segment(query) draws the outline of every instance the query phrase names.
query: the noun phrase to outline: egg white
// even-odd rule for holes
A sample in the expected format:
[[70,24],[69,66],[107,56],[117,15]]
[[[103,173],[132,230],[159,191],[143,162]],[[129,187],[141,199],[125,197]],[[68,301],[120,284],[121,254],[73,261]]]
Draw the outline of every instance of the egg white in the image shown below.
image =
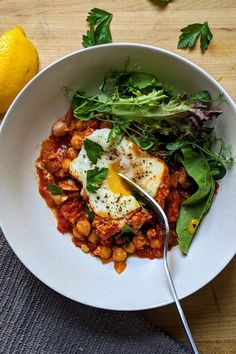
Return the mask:
[[89,192],[86,187],[86,177],[87,171],[96,167],[103,168],[108,168],[118,162],[121,171],[136,182],[148,192],[151,196],[155,197],[159,187],[162,182],[166,165],[163,161],[151,155],[147,152],[139,150],[136,145],[125,136],[121,142],[117,141],[108,142],[108,136],[111,129],[105,128],[94,131],[88,138],[102,146],[104,152],[95,165],[89,159],[83,146],[79,154],[70,164],[70,172],[72,176],[80,181],[83,186],[82,195],[86,194],[88,198],[90,209],[94,211],[99,216],[107,218],[120,218],[124,217],[129,213],[134,211],[140,207],[140,205],[133,195],[126,196],[119,193],[114,193],[109,182],[105,179],[96,193]]

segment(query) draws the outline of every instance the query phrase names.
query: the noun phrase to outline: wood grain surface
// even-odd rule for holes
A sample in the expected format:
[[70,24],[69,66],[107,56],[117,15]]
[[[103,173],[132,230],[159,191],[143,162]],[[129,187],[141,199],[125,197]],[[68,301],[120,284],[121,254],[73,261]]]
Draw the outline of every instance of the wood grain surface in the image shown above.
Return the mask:
[[[38,49],[41,69],[63,55],[81,48],[81,38],[86,29],[86,20],[87,12],[94,7],[99,7],[111,12],[114,16],[111,27],[114,42],[136,42],[154,45],[173,51],[189,59],[203,68],[223,85],[223,86],[236,101],[236,0],[174,0],[166,7],[160,6],[157,0],[106,0],[102,1],[88,0],[0,0],[0,33],[18,24],[23,26],[27,35],[31,39]],[[219,276],[204,288],[182,302],[201,353],[217,354],[222,353],[236,353],[236,260],[234,259]],[[177,45],[180,29],[188,24],[207,20],[214,36],[212,43],[203,56],[198,47],[193,50],[178,50]],[[168,306],[160,309],[146,311],[142,314],[175,338],[186,341],[185,337],[174,306]]]

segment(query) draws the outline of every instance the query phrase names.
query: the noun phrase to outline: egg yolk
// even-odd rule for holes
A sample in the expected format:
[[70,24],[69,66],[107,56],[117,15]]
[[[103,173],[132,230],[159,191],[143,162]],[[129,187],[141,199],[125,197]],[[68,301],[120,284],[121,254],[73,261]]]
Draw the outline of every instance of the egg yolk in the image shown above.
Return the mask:
[[108,167],[108,174],[106,179],[110,190],[111,190],[112,193],[116,194],[120,194],[124,196],[130,196],[131,194],[130,190],[127,187],[124,183],[121,178],[118,174],[119,170],[119,163],[117,162]]

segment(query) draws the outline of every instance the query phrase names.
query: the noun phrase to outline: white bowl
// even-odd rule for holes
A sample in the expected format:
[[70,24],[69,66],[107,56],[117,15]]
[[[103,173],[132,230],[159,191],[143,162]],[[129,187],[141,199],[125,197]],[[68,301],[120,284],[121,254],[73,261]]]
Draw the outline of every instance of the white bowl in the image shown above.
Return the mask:
[[[0,210],[1,224],[6,237],[14,252],[30,271],[43,282],[58,292],[78,302],[102,308],[120,310],[138,310],[163,306],[173,301],[164,272],[162,260],[153,260],[134,258],[129,259],[125,272],[118,276],[113,268],[113,264],[102,265],[99,260],[84,253],[74,246],[69,235],[62,235],[57,231],[54,217],[39,194],[34,164],[39,153],[41,141],[49,135],[52,123],[59,117],[64,115],[69,106],[69,102],[63,95],[62,87],[95,91],[107,71],[122,69],[129,59],[131,67],[155,74],[162,81],[193,94],[201,90],[208,90],[213,97],[223,92],[226,102],[222,105],[223,115],[217,120],[217,130],[219,135],[236,150],[236,133],[235,106],[231,98],[217,82],[199,67],[175,54],[162,49],[140,44],[110,44],[81,50],[63,57],[39,73],[20,93],[11,106],[1,126],[0,153],[0,185],[1,199]],[[227,264],[236,253],[236,225],[235,221],[236,191],[235,185],[236,177],[235,169],[232,169],[223,180],[211,209],[202,223],[192,243],[188,256],[183,256],[177,246],[169,254],[169,260],[178,295],[181,298],[188,296],[212,280]]]

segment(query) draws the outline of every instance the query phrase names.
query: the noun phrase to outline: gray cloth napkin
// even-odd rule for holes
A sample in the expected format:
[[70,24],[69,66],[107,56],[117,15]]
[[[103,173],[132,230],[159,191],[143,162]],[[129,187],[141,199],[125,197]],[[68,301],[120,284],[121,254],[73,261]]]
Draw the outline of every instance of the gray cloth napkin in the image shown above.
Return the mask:
[[79,304],[56,293],[38,280],[21,264],[8,245],[0,229],[0,353],[7,354],[50,354],[73,353],[110,354],[134,353],[177,354],[190,353],[189,349],[171,339],[143,318],[138,313],[120,312],[102,310]]

